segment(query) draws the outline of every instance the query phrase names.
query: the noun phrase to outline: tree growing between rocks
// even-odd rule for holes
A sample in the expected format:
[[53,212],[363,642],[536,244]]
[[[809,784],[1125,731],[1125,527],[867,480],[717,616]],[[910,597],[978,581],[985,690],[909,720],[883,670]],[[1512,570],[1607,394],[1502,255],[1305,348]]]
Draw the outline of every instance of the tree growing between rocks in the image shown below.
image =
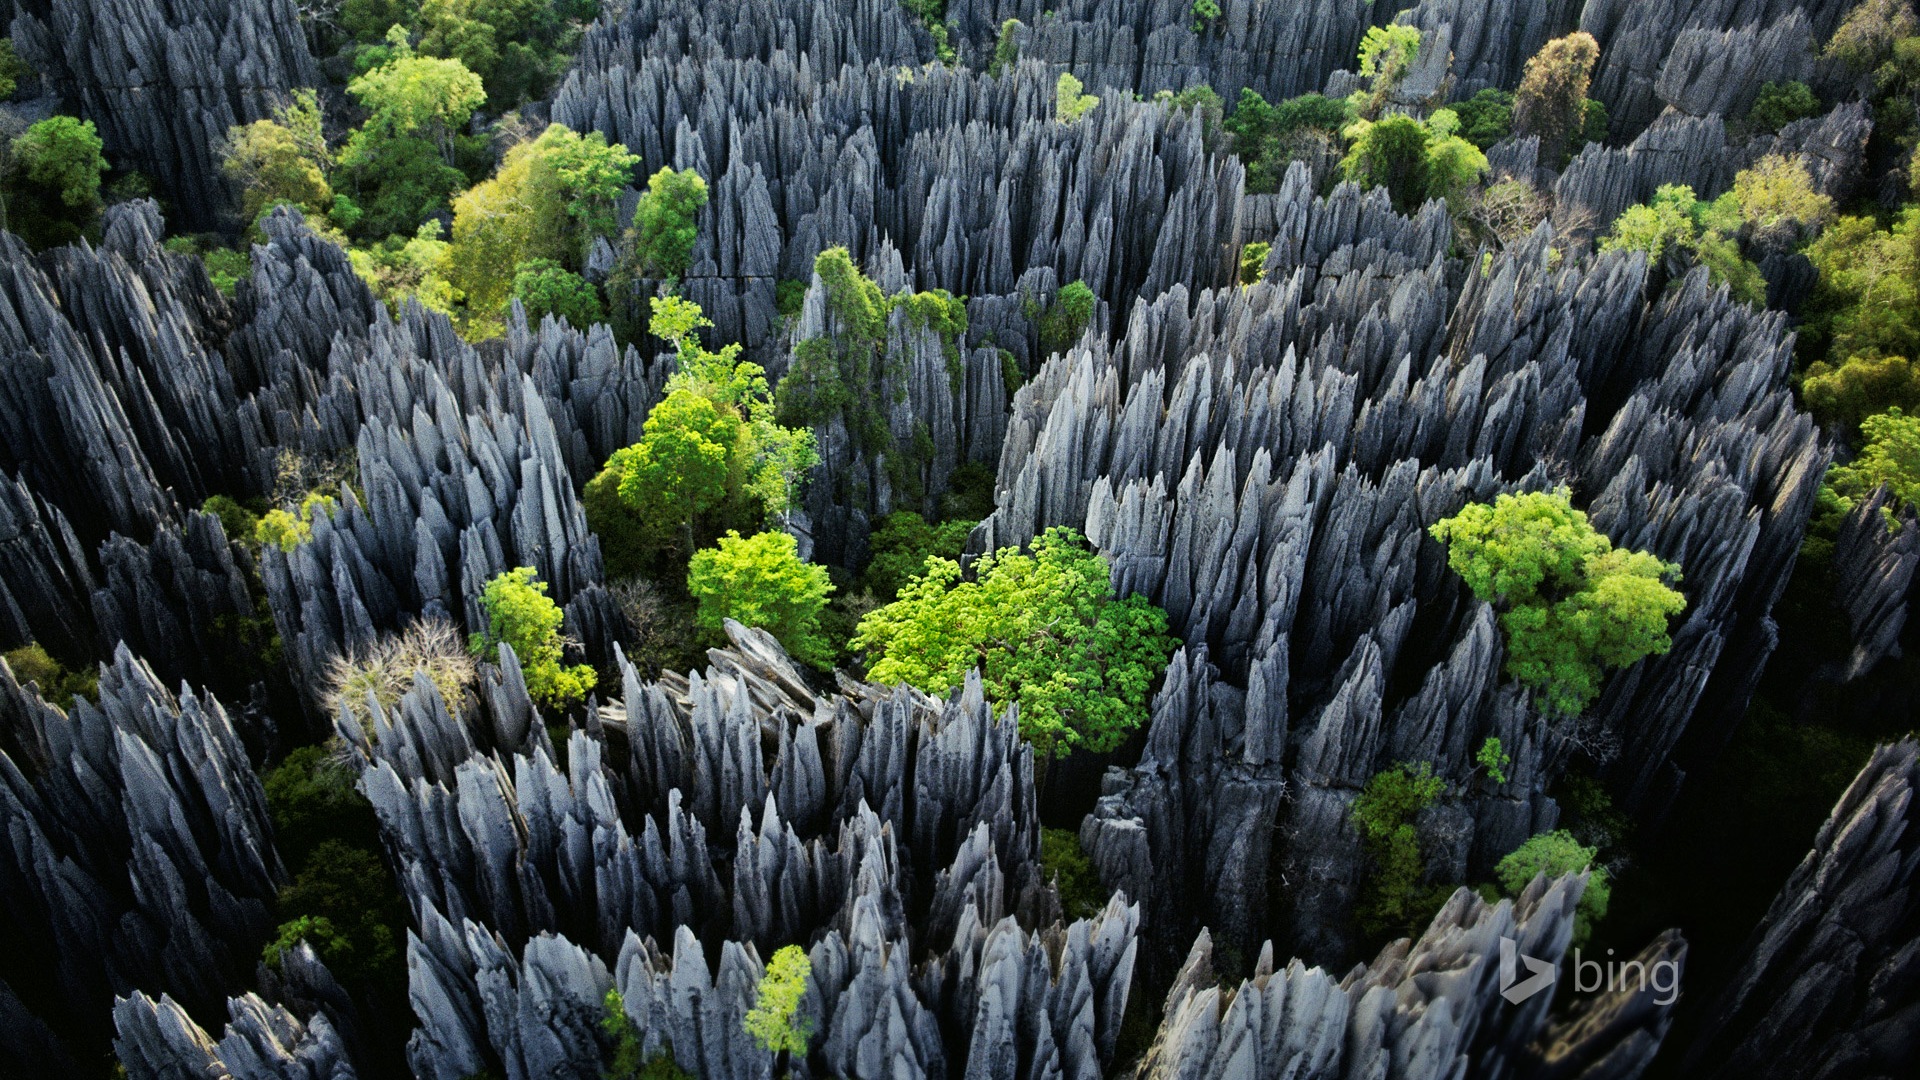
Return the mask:
[[562,663],[566,642],[561,633],[564,613],[547,594],[547,583],[537,579],[535,569],[522,566],[496,576],[487,583],[478,602],[489,619],[486,630],[471,635],[469,649],[483,658],[496,658],[500,644],[510,645],[520,664],[530,696],[541,705],[562,710],[582,700],[597,682],[593,668],[584,664],[569,666]]
[[801,561],[794,536],[784,532],[762,532],[747,538],[732,530],[711,547],[695,552],[689,564],[687,586],[698,603],[697,623],[717,638],[726,618],[768,631],[797,659],[821,669],[831,668],[835,650],[820,630],[820,616],[833,589],[826,568]]
[[1597,849],[1583,845],[1567,830],[1557,830],[1534,836],[1500,861],[1494,872],[1501,889],[1508,897],[1518,897],[1536,876],[1551,878],[1585,871],[1589,873],[1587,885],[1576,907],[1572,945],[1584,945],[1590,938],[1593,926],[1606,916],[1610,903],[1610,887],[1607,869],[1595,864]]
[[1079,747],[1102,754],[1116,750],[1147,719],[1150,689],[1178,642],[1167,633],[1167,614],[1138,596],[1114,599],[1108,565],[1074,530],[1056,526],[1034,540],[1028,554],[1011,547],[978,559],[969,580],[955,561],[929,557],[922,575],[901,589],[898,599],[862,618],[850,647],[870,657],[869,678],[878,683],[906,682],[932,694],[947,694],[978,666],[988,696],[1001,708],[1018,703],[1021,734],[1048,760]]
[[1056,120],[1063,124],[1075,124],[1100,104],[1100,98],[1094,95],[1083,93],[1084,86],[1079,79],[1067,72],[1062,72],[1056,82]]
[[686,557],[694,552],[708,512],[748,525],[785,516],[802,478],[819,460],[811,430],[781,423],[761,365],[740,359],[741,346],[731,342],[716,353],[702,348],[696,332],[712,325],[696,304],[679,297],[653,297],[651,331],[676,347],[676,369],[667,381],[665,398],[649,412],[640,442],[615,452],[585,491],[583,500],[590,528],[601,536],[610,573],[619,578],[656,567],[677,531]]
[[761,1048],[775,1055],[776,1065],[784,1074],[786,1063],[792,1055],[805,1055],[812,1035],[812,1019],[798,1015],[799,1006],[807,991],[812,972],[810,960],[798,945],[785,945],[775,952],[757,986],[755,1003],[743,1019],[745,1030]]
[[1445,790],[1445,781],[1434,774],[1430,763],[1401,762],[1372,776],[1349,808],[1349,817],[1360,836],[1362,848],[1372,865],[1354,913],[1363,931],[1371,936],[1417,931],[1416,923],[1428,916],[1447,890],[1422,885],[1426,861],[1415,821]]
[[311,90],[296,90],[289,102],[276,110],[274,119],[263,119],[229,129],[227,145],[222,155],[222,169],[241,187],[243,220],[252,223],[273,206],[287,204],[297,207],[311,220],[324,221],[335,206],[335,197],[326,176],[334,161],[324,133],[317,95]]
[[1521,684],[1536,691],[1544,710],[1568,716],[1579,714],[1598,695],[1605,670],[1626,666],[1671,647],[1666,623],[1686,606],[1685,598],[1668,584],[1679,580],[1679,568],[1646,553],[1614,548],[1608,537],[1594,529],[1564,491],[1500,494],[1492,504],[1472,504],[1430,527],[1431,535],[1447,546],[1449,566],[1462,578],[1476,598],[1494,605],[1507,638],[1507,672]]
[[1600,46],[1590,34],[1580,31],[1548,42],[1528,63],[1513,100],[1513,125],[1516,134],[1539,136],[1541,162],[1563,162],[1574,147],[1571,141],[1584,130],[1587,94]]
[[57,115],[38,121],[12,139],[5,174],[1,178],[0,222],[37,249],[75,241],[94,226],[102,207],[101,178],[109,167],[102,153],[103,143],[92,121]]

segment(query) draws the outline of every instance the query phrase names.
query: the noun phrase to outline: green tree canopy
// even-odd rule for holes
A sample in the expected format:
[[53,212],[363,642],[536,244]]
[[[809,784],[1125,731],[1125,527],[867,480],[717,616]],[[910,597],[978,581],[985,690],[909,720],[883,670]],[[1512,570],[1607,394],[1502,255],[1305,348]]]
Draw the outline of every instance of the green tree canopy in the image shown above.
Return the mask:
[[[616,452],[585,492],[589,525],[602,536],[610,561],[632,572],[647,564],[673,531],[680,530],[689,554],[693,548],[695,519],[719,507],[730,507],[733,517],[785,515],[802,478],[818,461],[812,431],[780,424],[762,367],[740,359],[740,345],[731,342],[716,353],[702,348],[696,331],[711,324],[696,305],[680,297],[654,297],[652,332],[677,346],[676,369],[667,382],[665,399],[649,413],[640,442]],[[617,492],[618,506],[606,497]]]
[[887,600],[894,599],[899,590],[924,572],[927,560],[932,557],[957,560],[963,552],[968,536],[976,521],[956,520],[930,524],[918,512],[902,510],[888,515],[870,537],[872,555],[865,572],[867,585],[875,595]]
[[673,522],[675,527],[687,527],[695,516],[717,506],[725,499],[741,425],[738,415],[690,389],[682,388],[670,392],[648,415],[640,442],[615,452],[607,465],[621,474],[619,489],[622,499],[642,514]]
[[1091,288],[1082,280],[1077,279],[1060,288],[1053,302],[1039,318],[1039,327],[1042,349],[1048,353],[1063,352],[1072,347],[1086,331],[1095,310],[1096,298]]
[[522,302],[529,322],[535,322],[550,314],[566,320],[578,328],[584,329],[606,318],[596,289],[590,282],[549,259],[536,259],[518,265],[513,282],[513,297]]
[[1460,122],[1456,113],[1449,109],[1439,109],[1427,121],[1426,170],[1427,178],[1425,196],[1430,199],[1444,199],[1454,206],[1463,206],[1470,192],[1475,191],[1488,169],[1488,160],[1478,147],[1458,134]]
[[1693,262],[1707,267],[1713,284],[1727,286],[1732,297],[1754,305],[1766,303],[1766,282],[1755,265],[1743,257],[1734,232],[1739,229],[1743,215],[1736,196],[1730,192],[1711,204],[1697,199],[1687,185],[1661,185],[1651,201],[1628,208],[1614,222],[1608,234],[1599,240],[1601,251],[1634,250],[1645,252],[1652,263],[1675,265],[1682,268]]
[[1056,120],[1063,124],[1075,124],[1100,104],[1099,96],[1084,93],[1082,82],[1070,73],[1062,72],[1056,82]]
[[454,200],[450,279],[466,297],[470,337],[484,337],[503,328],[500,318],[512,296],[521,266],[544,259],[567,271],[578,271],[596,238],[609,235],[615,227],[615,203],[630,177],[636,158],[622,146],[609,145],[599,132],[582,136],[557,123],[544,129],[539,137],[510,147],[494,176],[469,188]]
[[1461,121],[1459,135],[1483,151],[1512,133],[1514,94],[1494,88],[1487,88],[1479,91],[1472,98],[1456,103],[1451,107]]
[[1783,82],[1767,82],[1760,88],[1747,114],[1746,125],[1751,131],[1769,133],[1776,132],[1789,123],[1819,114],[1821,106],[1818,98],[1805,83],[1790,80]]
[[1499,862],[1495,873],[1503,892],[1516,898],[1536,876],[1556,877],[1590,871],[1587,887],[1576,907],[1572,944],[1584,945],[1590,937],[1593,925],[1605,917],[1610,903],[1610,886],[1606,869],[1594,864],[1597,849],[1582,845],[1569,831],[1558,830],[1534,836]]
[[1082,746],[1098,753],[1115,751],[1147,717],[1149,689],[1178,642],[1167,634],[1166,613],[1138,596],[1114,599],[1107,563],[1071,529],[1053,528],[1032,542],[1030,555],[1009,547],[976,562],[973,580],[964,580],[957,562],[929,558],[923,576],[901,588],[899,599],[863,617],[851,646],[871,658],[870,679],[882,683],[906,682],[936,695],[955,689],[977,665],[989,697],[1001,706],[1018,703],[1021,734],[1047,757]]
[[0,184],[0,222],[38,249],[75,241],[95,222],[101,208],[101,176],[109,168],[101,152],[103,145],[93,123],[68,116],[53,116],[34,123],[10,142],[10,162]]
[[726,618],[769,631],[794,657],[822,669],[832,666],[834,647],[820,631],[820,615],[833,588],[825,568],[800,561],[794,536],[784,532],[762,532],[745,539],[731,530],[712,547],[695,552],[689,564],[688,589],[698,602],[696,622],[709,631],[720,631]]
[[[355,134],[354,141],[421,135],[442,140],[467,124],[475,110],[487,99],[480,78],[458,60],[414,55],[403,33],[389,37],[395,51],[391,60],[349,81],[348,92],[370,113],[367,122]],[[354,142],[350,140],[348,154],[354,155]]]
[[1353,101],[1359,116],[1366,119],[1378,117],[1393,91],[1404,79],[1420,55],[1422,34],[1418,27],[1402,24],[1370,27],[1362,40],[1358,53],[1358,74],[1372,81],[1369,90],[1355,92]]
[[630,243],[635,263],[640,275],[657,278],[678,279],[686,274],[697,235],[697,214],[709,199],[708,188],[703,178],[691,170],[677,171],[671,168],[662,168],[649,177],[647,190],[641,197],[634,214]]
[[1800,334],[1803,354],[1813,358],[1803,381],[1803,397],[1822,422],[1849,429],[1874,413],[1898,406],[1910,414],[1920,412],[1920,375],[1909,362],[1920,355],[1920,207],[1903,210],[1889,228],[1881,228],[1872,218],[1845,216],[1832,223],[1805,252],[1821,275]]
[[1670,648],[1667,620],[1685,608],[1685,598],[1666,582],[1678,580],[1679,568],[1646,553],[1615,549],[1608,538],[1594,529],[1564,491],[1499,495],[1493,504],[1471,504],[1431,528],[1432,535],[1448,547],[1449,564],[1477,598],[1495,605],[1508,642],[1507,670],[1518,682],[1539,692],[1545,708],[1566,715],[1578,714],[1598,695],[1604,669],[1622,667]]
[[1355,913],[1362,927],[1369,934],[1407,932],[1435,906],[1434,890],[1422,886],[1426,862],[1416,825],[1418,815],[1442,795],[1445,785],[1428,763],[1401,762],[1372,776],[1349,808],[1349,815],[1372,865]]
[[1396,207],[1405,213],[1417,209],[1426,196],[1429,179],[1427,152],[1429,130],[1418,121],[1402,114],[1375,121],[1358,120],[1346,130],[1352,144],[1341,166],[1343,177],[1366,187],[1385,187]]
[[100,176],[109,169],[102,152],[103,144],[92,121],[66,116],[53,116],[35,123],[13,141],[14,162],[31,181],[56,194],[63,205],[72,210],[93,211],[100,203]]
[[755,1004],[744,1017],[744,1029],[763,1049],[775,1054],[805,1054],[812,1033],[811,1020],[798,1014],[799,1006],[807,991],[812,974],[810,961],[804,951],[796,945],[786,945],[776,951],[757,987]]
[[1865,446],[1854,460],[1846,464],[1833,466],[1828,473],[1827,482],[1844,508],[1851,509],[1857,500],[1868,498],[1883,484],[1890,486],[1893,496],[1909,505],[1920,505],[1920,416],[1912,416],[1895,407],[1885,413],[1866,417],[1860,424]]
[[596,683],[596,676],[590,665],[563,665],[565,642],[561,630],[565,614],[547,594],[547,583],[538,580],[533,567],[518,567],[492,578],[478,600],[489,621],[486,632],[472,634],[470,649],[484,658],[496,658],[499,644],[510,645],[521,666],[530,695],[536,701],[551,708],[565,708],[583,699]]
[[1223,125],[1232,138],[1231,147],[1247,169],[1246,191],[1253,194],[1275,192],[1305,135],[1330,142],[1351,119],[1349,102],[1311,93],[1270,105],[1260,94],[1244,87],[1235,107]]

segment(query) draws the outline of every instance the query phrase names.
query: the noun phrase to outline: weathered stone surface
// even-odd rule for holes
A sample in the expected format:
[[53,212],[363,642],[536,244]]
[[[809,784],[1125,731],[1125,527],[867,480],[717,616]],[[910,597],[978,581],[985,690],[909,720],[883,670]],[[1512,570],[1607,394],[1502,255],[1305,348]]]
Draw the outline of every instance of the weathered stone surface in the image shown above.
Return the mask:
[[218,151],[230,127],[270,116],[295,88],[319,86],[321,81],[294,0],[20,0],[10,31],[24,58],[43,74],[55,94],[99,127],[109,158],[138,167],[168,193],[195,228],[224,227],[237,218],[229,185],[219,171]]
[[[1516,900],[1490,905],[1468,890],[1457,890],[1417,941],[1399,940],[1341,979],[1296,960],[1277,969],[1271,942],[1263,948],[1248,979],[1216,984],[1214,946],[1207,933],[1200,934],[1167,995],[1164,1022],[1136,1074],[1140,1079],[1181,1077],[1291,1076],[1311,1079],[1374,1075],[1427,1080],[1450,1076],[1637,1077],[1665,1036],[1673,997],[1656,1006],[1653,992],[1622,991],[1590,999],[1578,1018],[1553,1024],[1547,1010],[1552,994],[1536,994],[1512,1005],[1502,998],[1501,959],[1503,942],[1520,954],[1560,966],[1571,937],[1573,908],[1586,884],[1584,875],[1535,880]],[[1651,945],[1642,958],[1674,960],[1684,957],[1685,944],[1671,934]]]
[[6,823],[0,898],[10,916],[0,924],[0,976],[78,1047],[100,1037],[113,997],[143,987],[205,1008],[251,971],[269,927],[269,904],[284,878],[258,780],[220,702],[184,689],[177,697],[164,689],[147,666],[122,649],[101,672],[98,705],[79,700],[65,716],[0,670],[0,819]]
[[1687,1070],[1709,1077],[1845,1077],[1901,1074],[1920,1056],[1920,1031],[1911,1020],[1920,1006],[1920,885],[1915,876],[1920,835],[1914,827],[1915,792],[1920,783],[1920,745],[1911,738],[1878,748],[1816,836],[1814,847],[1787,881],[1750,941],[1745,961],[1688,1052]]

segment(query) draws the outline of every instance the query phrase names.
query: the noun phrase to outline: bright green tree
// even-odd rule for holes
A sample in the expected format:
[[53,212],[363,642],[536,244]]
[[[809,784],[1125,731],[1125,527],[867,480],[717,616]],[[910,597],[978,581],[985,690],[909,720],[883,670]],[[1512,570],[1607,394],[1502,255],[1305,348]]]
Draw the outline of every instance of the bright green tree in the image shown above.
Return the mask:
[[92,121],[65,116],[53,116],[35,123],[13,141],[14,164],[33,182],[56,194],[63,205],[72,210],[95,211],[100,201],[100,178],[109,168],[102,154],[103,144]]
[[350,135],[337,160],[356,184],[365,213],[360,223],[361,234],[376,237],[413,230],[429,215],[445,207],[447,197],[465,183],[465,177],[454,165],[456,136],[486,97],[479,78],[457,60],[418,56],[410,48],[405,31],[396,26],[389,38],[391,59],[349,82],[348,90],[368,113],[368,119]]
[[549,259],[535,259],[518,265],[513,284],[513,297],[523,303],[529,323],[535,323],[548,313],[564,319],[582,330],[606,318],[596,288],[585,279]]
[[1512,763],[1511,756],[1505,752],[1501,739],[1496,736],[1489,736],[1484,741],[1476,753],[1475,760],[1495,783],[1504,784],[1508,782],[1506,770]]
[[1865,447],[1853,461],[1830,468],[1826,481],[1844,508],[1851,509],[1857,500],[1868,498],[1883,484],[1889,486],[1894,497],[1909,505],[1920,505],[1920,416],[1909,416],[1896,406],[1885,413],[1866,417],[1860,424]]
[[792,1054],[805,1054],[812,1034],[812,1020],[798,1014],[800,1004],[807,992],[812,972],[810,960],[798,945],[786,945],[776,951],[757,987],[755,1004],[744,1017],[744,1029],[762,1048],[779,1057]]
[[1265,263],[1271,252],[1271,243],[1264,240],[1247,243],[1243,249],[1240,261],[1238,279],[1241,285],[1249,286],[1263,280],[1265,273]]
[[622,500],[646,517],[655,517],[687,532],[688,549],[692,547],[691,528],[696,516],[719,505],[725,498],[741,426],[739,416],[688,388],[671,391],[648,415],[640,442],[615,452],[606,466],[621,476],[618,487]]
[[373,245],[349,249],[348,256],[357,274],[389,308],[396,311],[408,300],[415,300],[428,310],[450,315],[460,295],[448,279],[452,266],[451,245],[441,238],[443,229],[438,219],[430,219],[418,227],[412,236],[391,236]]
[[1589,939],[1593,925],[1605,917],[1610,903],[1610,886],[1606,869],[1594,864],[1597,849],[1581,845],[1569,831],[1558,830],[1534,836],[1499,862],[1495,873],[1503,892],[1517,898],[1536,876],[1555,877],[1589,871],[1588,885],[1576,907],[1572,945],[1584,945]]
[[1514,98],[1513,124],[1516,134],[1539,136],[1540,160],[1544,163],[1562,163],[1574,148],[1573,142],[1585,129],[1587,92],[1600,49],[1595,39],[1583,30],[1547,42],[1528,63]]
[[1100,104],[1100,98],[1094,95],[1083,93],[1084,87],[1079,79],[1067,72],[1062,72],[1056,81],[1056,120],[1063,124],[1075,124]]
[[1495,605],[1508,640],[1507,670],[1518,682],[1539,692],[1547,709],[1566,715],[1578,714],[1598,695],[1604,670],[1626,666],[1671,647],[1666,623],[1685,607],[1685,598],[1667,582],[1678,580],[1679,568],[1646,553],[1615,549],[1608,538],[1593,528],[1564,491],[1499,495],[1493,504],[1470,504],[1458,514],[1433,525],[1430,533],[1448,547],[1449,564],[1477,598]]
[[1082,280],[1076,280],[1060,288],[1053,302],[1039,318],[1041,347],[1046,353],[1064,352],[1079,340],[1090,323],[1095,309],[1096,298],[1091,288]]
[[1355,92],[1351,101],[1362,119],[1372,119],[1378,116],[1388,101],[1392,92],[1404,79],[1419,57],[1421,45],[1421,32],[1417,27],[1400,24],[1371,27],[1363,38],[1358,53],[1358,73],[1371,81],[1370,89]]
[[496,658],[499,644],[508,644],[518,659],[531,697],[539,704],[562,710],[581,700],[595,686],[596,676],[590,665],[563,665],[565,642],[561,630],[565,614],[547,594],[547,583],[537,579],[533,567],[518,567],[494,577],[486,585],[478,602],[489,619],[487,630],[471,635],[470,650],[484,658]]
[[1737,201],[1731,193],[1712,203],[1697,200],[1687,185],[1662,185],[1650,202],[1631,207],[1622,213],[1599,243],[1601,251],[1634,250],[1646,252],[1651,263],[1696,263],[1706,266],[1714,285],[1726,284],[1732,297],[1751,304],[1765,304],[1767,286],[1756,265],[1743,257],[1734,233],[1740,226],[1741,214]]
[[616,452],[587,488],[585,502],[589,525],[601,536],[610,561],[631,573],[650,563],[669,533],[680,530],[686,552],[693,552],[696,519],[716,508],[729,507],[736,518],[756,510],[762,519],[786,514],[802,477],[819,461],[811,430],[780,424],[762,367],[740,359],[740,345],[731,342],[716,353],[702,348],[696,331],[710,325],[696,304],[679,297],[654,297],[651,332],[676,345],[676,369],[667,382],[665,399],[649,413],[640,442]]
[[1417,816],[1440,796],[1446,786],[1427,763],[1400,763],[1371,777],[1348,811],[1372,865],[1355,911],[1362,928],[1371,935],[1407,932],[1436,905],[1435,890],[1422,886],[1426,861],[1417,830]]
[[1032,542],[1030,555],[1010,547],[977,560],[973,580],[964,580],[957,562],[930,557],[923,576],[900,589],[899,599],[863,617],[851,646],[871,658],[869,677],[877,683],[908,683],[938,695],[962,684],[968,672],[979,666],[988,696],[1000,706],[1018,703],[1021,734],[1049,759],[1080,746],[1101,754],[1117,749],[1147,718],[1150,688],[1178,642],[1168,634],[1166,613],[1138,596],[1114,599],[1107,560],[1086,548],[1077,531],[1054,527]]
[[1426,171],[1426,198],[1447,200],[1454,205],[1463,205],[1469,193],[1477,189],[1488,168],[1488,160],[1478,147],[1458,134],[1460,122],[1456,113],[1448,109],[1439,109],[1427,120]]
[[355,154],[355,144],[370,140],[424,135],[439,144],[451,164],[450,136],[466,125],[486,96],[479,77],[458,60],[415,55],[403,33],[388,37],[395,51],[392,60],[349,81],[348,91],[369,113],[369,119],[349,140],[348,155]]
[[720,631],[726,618],[769,631],[797,659],[823,669],[831,666],[835,649],[820,631],[820,615],[833,588],[825,568],[800,561],[794,536],[784,532],[762,532],[745,539],[731,530],[713,547],[694,552],[688,571],[688,591],[698,602],[696,621],[704,630]]
[[703,178],[691,170],[678,171],[663,167],[649,178],[647,191],[642,195],[634,213],[630,242],[637,270],[644,276],[667,279],[682,279],[688,269],[697,234],[697,214],[709,199],[708,187]]
[[101,177],[109,168],[102,154],[103,144],[92,121],[54,115],[33,124],[11,141],[9,169],[0,180],[6,198],[0,202],[0,222],[38,248],[76,241],[95,221],[101,208]]

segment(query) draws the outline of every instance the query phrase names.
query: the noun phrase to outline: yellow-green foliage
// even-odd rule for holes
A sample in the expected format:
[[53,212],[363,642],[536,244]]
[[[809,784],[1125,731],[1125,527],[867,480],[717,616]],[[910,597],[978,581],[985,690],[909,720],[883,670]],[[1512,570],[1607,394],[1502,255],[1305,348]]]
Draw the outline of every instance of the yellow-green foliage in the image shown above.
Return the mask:
[[1843,508],[1851,509],[1856,501],[1870,497],[1882,484],[1887,485],[1895,498],[1909,505],[1920,504],[1920,416],[1909,416],[1896,406],[1885,413],[1866,417],[1860,424],[1865,447],[1853,461],[1830,468],[1827,482]]
[[835,650],[820,632],[820,615],[833,588],[825,568],[800,561],[794,536],[784,532],[762,532],[746,539],[731,531],[714,546],[694,553],[688,569],[688,591],[698,600],[697,623],[709,631],[720,631],[726,618],[769,631],[794,656],[817,667],[830,667]]
[[1815,359],[1806,372],[1801,390],[1808,405],[1823,422],[1849,430],[1869,416],[1895,406],[1911,415],[1920,412],[1920,373],[1911,362],[1920,356],[1920,207],[1903,211],[1889,228],[1881,228],[1871,217],[1839,217],[1806,251],[1821,276],[1802,333],[1802,349]]
[[566,666],[562,664],[565,642],[560,630],[565,616],[557,604],[547,596],[547,583],[538,580],[532,567],[518,567],[489,580],[478,602],[490,620],[486,632],[472,634],[469,649],[485,658],[494,658],[501,643],[509,644],[519,661],[531,696],[546,707],[563,709],[580,701],[595,685],[596,675],[589,665]]
[[1240,261],[1239,282],[1243,285],[1252,285],[1262,280],[1265,274],[1264,264],[1271,250],[1271,243],[1263,241],[1255,241],[1244,246]]
[[1477,598],[1495,605],[1508,642],[1507,672],[1520,683],[1538,691],[1546,708],[1565,715],[1579,714],[1598,694],[1605,669],[1623,667],[1670,648],[1667,619],[1685,609],[1685,598],[1667,582],[1679,580],[1679,568],[1646,553],[1615,549],[1609,539],[1591,526],[1564,491],[1500,495],[1493,504],[1471,504],[1430,528],[1434,537],[1447,545],[1449,563]]
[[98,676],[96,671],[87,666],[70,671],[36,642],[30,642],[25,646],[6,652],[4,659],[12,671],[15,679],[19,684],[36,683],[45,701],[64,709],[71,709],[76,699],[98,700]]
[[756,1002],[743,1019],[745,1031],[764,1049],[775,1054],[805,1054],[812,1032],[811,1018],[798,1015],[798,1008],[808,989],[811,973],[811,963],[805,952],[796,945],[786,945],[776,951],[758,985]]
[[1743,210],[1732,192],[1711,204],[1697,199],[1687,185],[1661,185],[1651,201],[1627,209],[1615,221],[1608,235],[1599,241],[1601,251],[1634,250],[1645,252],[1652,263],[1673,259],[1707,266],[1713,284],[1726,284],[1732,297],[1753,304],[1765,304],[1767,286],[1756,265],[1742,256],[1735,232],[1740,226]]
[[1056,120],[1063,124],[1075,124],[1100,104],[1098,96],[1084,93],[1081,81],[1069,73],[1062,72],[1056,82]]
[[1021,734],[1048,757],[1078,747],[1111,753],[1146,719],[1149,690],[1178,642],[1168,634],[1166,613],[1138,596],[1114,599],[1107,562],[1070,529],[1052,528],[1032,543],[1030,555],[1009,547],[975,562],[973,580],[963,580],[958,563],[937,557],[926,560],[924,574],[900,590],[899,599],[862,618],[851,647],[869,655],[871,680],[880,683],[905,682],[937,695],[951,691],[978,665],[988,697],[1001,707],[1018,702]]

